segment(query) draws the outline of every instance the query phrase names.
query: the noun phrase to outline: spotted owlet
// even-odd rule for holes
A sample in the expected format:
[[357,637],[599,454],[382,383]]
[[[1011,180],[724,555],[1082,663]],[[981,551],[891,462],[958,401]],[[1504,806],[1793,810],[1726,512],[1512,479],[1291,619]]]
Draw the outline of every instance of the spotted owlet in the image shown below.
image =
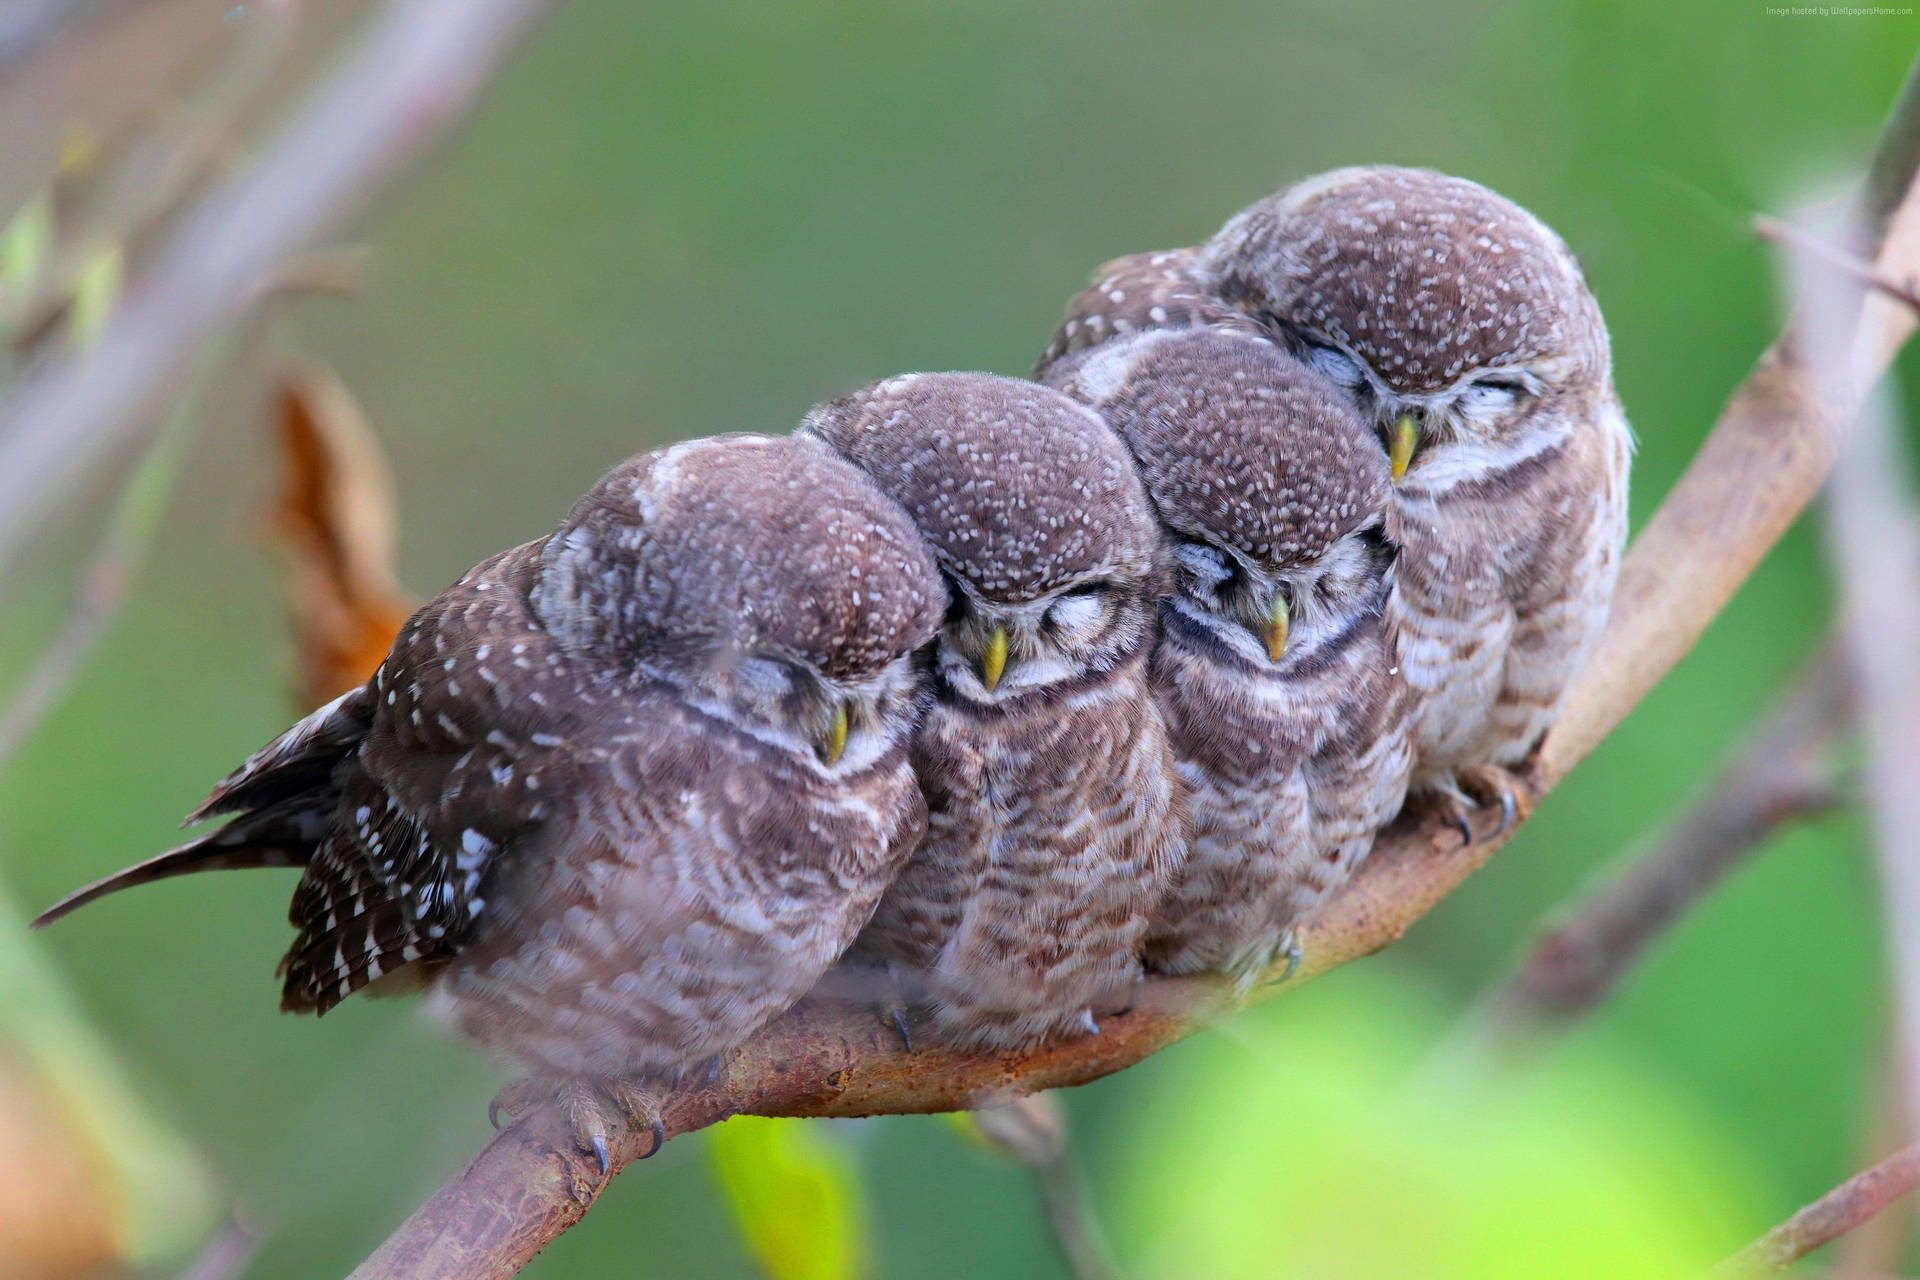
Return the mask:
[[976,374],[921,374],[890,379],[815,410],[803,429],[837,447],[913,515],[947,578],[952,602],[930,664],[931,703],[915,739],[915,763],[930,809],[928,835],[885,896],[855,950],[886,963],[911,998],[927,1007],[936,1036],[949,1044],[1011,1048],[1055,1034],[1097,1030],[1096,1013],[1127,1002],[1147,921],[1182,850],[1180,808],[1165,732],[1145,685],[1155,606],[1165,575],[1152,513],[1124,447],[1093,413],[1056,392],[1025,382]]
[[1081,351],[1132,333],[1161,328],[1212,327],[1259,333],[1255,324],[1215,295],[1196,274],[1198,249],[1185,248],[1134,254],[1105,263],[1094,272],[1092,283],[1069,302],[1065,315],[1031,373],[1035,379],[1046,380],[1053,366]]
[[1056,385],[1095,408],[1130,446],[1171,548],[1175,587],[1163,603],[1151,678],[1189,796],[1189,852],[1148,936],[1147,961],[1167,972],[1222,971],[1248,983],[1293,949],[1292,931],[1322,898],[1350,875],[1405,798],[1411,765],[1408,691],[1400,676],[1384,614],[1395,552],[1386,528],[1391,496],[1389,469],[1370,428],[1338,389],[1266,339],[1200,328],[1152,330],[1103,344],[1053,368]]
[[78,892],[43,915],[42,923],[108,891],[195,870],[264,866],[304,866],[289,914],[299,934],[282,964],[284,1010],[322,1013],[365,985],[429,981],[432,1002],[469,1036],[558,1083],[580,1137],[604,1159],[608,1126],[621,1118],[655,1124],[643,1089],[737,1044],[806,991],[850,943],[925,825],[907,751],[917,698],[910,657],[937,629],[945,597],[937,571],[907,516],[852,467],[813,441],[736,435],[662,449],[614,468],[551,535],[488,559],[412,616],[373,680],[302,720],[226,779],[193,817],[233,813],[223,828]]
[[1631,435],[1611,383],[1608,333],[1578,265],[1560,238],[1521,207],[1476,184],[1423,169],[1349,168],[1315,177],[1241,211],[1204,247],[1193,270],[1210,291],[1260,321],[1350,394],[1381,433],[1391,461],[1402,546],[1390,606],[1406,678],[1418,695],[1415,786],[1459,815],[1468,796],[1513,803],[1512,769],[1524,762],[1549,726],[1605,623],[1624,539]]

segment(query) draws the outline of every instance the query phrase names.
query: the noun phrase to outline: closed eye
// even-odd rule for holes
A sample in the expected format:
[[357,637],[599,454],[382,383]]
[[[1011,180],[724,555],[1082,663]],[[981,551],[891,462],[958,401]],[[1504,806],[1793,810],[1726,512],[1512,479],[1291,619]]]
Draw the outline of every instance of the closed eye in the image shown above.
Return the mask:
[[1462,390],[1456,402],[1460,411],[1471,417],[1490,417],[1510,412],[1531,394],[1531,386],[1517,379],[1489,378],[1476,381]]
[[1326,378],[1341,386],[1351,389],[1361,387],[1366,380],[1358,363],[1343,352],[1331,346],[1303,338],[1302,351],[1305,362]]
[[1048,625],[1068,638],[1086,638],[1103,621],[1107,610],[1106,595],[1109,586],[1103,583],[1084,586],[1065,593],[1051,604],[1044,616]]

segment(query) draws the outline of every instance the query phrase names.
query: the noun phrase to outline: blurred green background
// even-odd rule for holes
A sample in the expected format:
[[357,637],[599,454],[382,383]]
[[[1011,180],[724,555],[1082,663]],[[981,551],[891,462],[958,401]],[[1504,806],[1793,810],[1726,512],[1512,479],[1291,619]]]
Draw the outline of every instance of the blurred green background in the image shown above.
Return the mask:
[[[543,533],[612,461],[663,441],[724,430],[784,431],[818,400],[900,369],[1026,370],[1071,293],[1109,256],[1199,240],[1240,206],[1309,171],[1368,160],[1431,165],[1481,180],[1537,211],[1579,252],[1611,325],[1619,387],[1642,443],[1634,477],[1636,523],[1652,509],[1777,324],[1768,263],[1747,218],[1862,162],[1920,37],[1914,17],[1775,18],[1758,3],[1074,3],[653,5],[574,0],[542,31],[457,140],[355,231],[376,253],[361,299],[308,302],[244,344],[250,361],[301,353],[334,363],[380,428],[401,483],[403,576],[428,593],[492,550]],[[1829,598],[1814,529],[1792,534],[1688,660],[1495,861],[1394,949],[1067,1099],[1097,1199],[1126,1264],[1142,1275],[1373,1275],[1322,1238],[1480,1184],[1516,1234],[1458,1248],[1610,1259],[1611,1275],[1660,1273],[1577,1243],[1610,1223],[1696,1264],[1732,1248],[1861,1163],[1885,1032],[1880,928],[1862,824],[1848,816],[1786,833],[1685,923],[1511,1106],[1398,1083],[1557,902],[1664,825],[1824,627]],[[485,1099],[501,1078],[400,1003],[350,1002],[320,1025],[274,1012],[289,874],[182,880],[108,900],[40,938],[155,1103],[208,1152],[225,1188],[273,1228],[251,1276],[341,1275],[485,1138]],[[217,401],[121,626],[0,783],[0,876],[29,908],[157,849],[213,781],[290,719],[280,580],[259,528],[271,482],[255,387],[240,376]],[[830,1127],[865,1185],[876,1277],[1059,1275],[1024,1174],[961,1144],[937,1120],[906,1117]],[[528,1276],[738,1276],[752,1273],[694,1138],[627,1173]],[[0,673],[16,675],[52,628],[65,588],[49,573],[0,634]],[[1388,1189],[1357,1174],[1385,1140],[1459,1155]],[[1434,1258],[1426,1275],[1586,1274],[1566,1262],[1505,1270]],[[1671,1189],[1640,1217],[1605,1189]],[[1548,1151],[1594,1178],[1547,1179]],[[1200,1266],[1186,1238],[1238,1253]],[[1481,1148],[1511,1126],[1515,1150]]]

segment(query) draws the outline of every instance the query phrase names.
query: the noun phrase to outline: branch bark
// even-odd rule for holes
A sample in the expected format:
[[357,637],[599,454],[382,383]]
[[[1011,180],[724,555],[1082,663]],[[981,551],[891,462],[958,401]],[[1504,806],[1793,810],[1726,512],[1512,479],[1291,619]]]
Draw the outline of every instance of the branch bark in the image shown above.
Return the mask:
[[1716,1268],[1714,1275],[1730,1278],[1781,1272],[1808,1254],[1864,1224],[1895,1201],[1920,1188],[1920,1143],[1903,1149],[1853,1177],[1799,1211]]
[[[955,1053],[936,1047],[908,1052],[869,1010],[804,1002],[726,1058],[712,1085],[670,1095],[661,1108],[668,1137],[689,1133],[735,1115],[856,1117],[980,1108],[1038,1091],[1086,1083],[1120,1070],[1237,1010],[1390,944],[1502,846],[1528,815],[1500,834],[1498,810],[1472,815],[1473,844],[1446,827],[1399,825],[1384,832],[1365,866],[1301,932],[1302,961],[1296,973],[1243,994],[1212,978],[1149,979],[1131,1013],[1104,1020],[1100,1036],[1001,1055]],[[1684,654],[1818,489],[1833,458],[1835,424],[1846,421],[1915,327],[1911,314],[1894,302],[1872,297],[1852,327],[1854,359],[1840,372],[1812,369],[1791,332],[1772,346],[1730,401],[1702,448],[1627,555],[1609,628],[1526,779],[1538,797],[1599,743]],[[584,1214],[605,1184],[593,1164],[538,1111],[510,1125],[404,1223],[349,1280],[505,1280]],[[1876,187],[1897,191],[1898,206],[1867,211],[1887,234],[1862,254],[1888,279],[1908,280],[1920,265],[1920,199],[1915,196],[1912,138],[1920,128],[1920,64],[1915,64],[1874,168]],[[625,1134],[610,1151],[614,1171],[651,1152],[651,1134]],[[1882,175],[1889,149],[1900,149],[1903,182]]]

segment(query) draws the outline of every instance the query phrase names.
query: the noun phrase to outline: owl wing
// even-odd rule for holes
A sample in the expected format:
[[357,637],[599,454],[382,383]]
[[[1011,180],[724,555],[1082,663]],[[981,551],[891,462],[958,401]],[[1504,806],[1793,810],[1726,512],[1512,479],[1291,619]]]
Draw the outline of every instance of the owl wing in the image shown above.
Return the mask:
[[[485,910],[484,883],[504,848],[527,840],[547,823],[551,794],[563,791],[564,747],[592,731],[598,698],[533,618],[527,596],[542,544],[532,543],[486,561],[411,617],[365,691],[372,718],[364,736],[332,774],[330,811],[315,838],[288,915],[299,934],[282,963],[283,1009],[322,1013],[367,984],[404,968],[419,974],[459,951]],[[235,788],[220,803],[231,804],[242,793]]]

